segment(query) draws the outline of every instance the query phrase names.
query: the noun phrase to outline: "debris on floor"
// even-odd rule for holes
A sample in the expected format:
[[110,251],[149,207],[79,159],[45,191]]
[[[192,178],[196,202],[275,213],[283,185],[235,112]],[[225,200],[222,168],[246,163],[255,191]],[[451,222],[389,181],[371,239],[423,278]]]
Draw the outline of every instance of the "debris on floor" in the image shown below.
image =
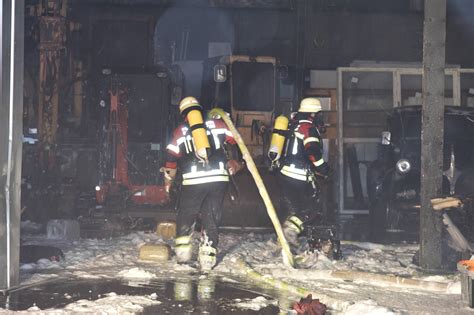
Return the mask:
[[[404,314],[408,313],[473,314],[461,300],[460,279],[459,275],[426,276],[412,262],[412,257],[418,249],[418,244],[381,245],[361,242],[341,242],[342,260],[331,260],[321,254],[315,255],[309,269],[292,269],[282,263],[281,252],[274,234],[250,233],[246,234],[222,233],[218,250],[218,264],[210,274],[202,279],[196,278],[198,271],[193,265],[178,265],[172,252],[169,260],[155,263],[145,263],[139,260],[139,249],[146,244],[172,246],[172,240],[161,237],[155,233],[136,232],[128,235],[106,239],[52,240],[43,235],[25,236],[22,243],[29,245],[53,246],[62,249],[66,259],[59,261],[41,260],[21,266],[21,281],[24,286],[60,278],[62,283],[81,283],[60,293],[61,300],[46,307],[39,302],[44,293],[30,289],[29,293],[22,294],[15,309],[10,301],[9,306],[0,296],[0,308],[13,310],[25,310],[34,306],[45,309],[65,310],[67,306],[82,299],[109,303],[104,294],[114,292],[118,295],[135,295],[144,297],[156,293],[155,299],[164,303],[152,306],[154,310],[171,309],[181,303],[188,310],[204,309],[208,306],[218,312],[224,309],[245,312],[259,312],[263,314],[278,314],[279,310],[285,312],[292,310],[295,301],[300,301],[301,311],[308,304],[323,308],[323,303],[330,314]],[[284,283],[296,288],[302,288],[314,294],[310,297],[249,280],[235,269],[235,260],[240,260],[265,277],[271,277],[275,283]],[[93,296],[88,291],[86,283],[93,283],[100,289],[103,281],[112,283]],[[334,277],[340,274],[360,274],[375,275],[370,278],[352,277],[348,279]],[[264,303],[268,306],[258,311],[242,308],[243,303],[250,303],[255,307]],[[165,286],[172,296],[170,301],[163,299],[158,288]],[[397,279],[406,280],[389,286],[383,279]],[[252,287],[250,291],[231,291],[248,285]],[[206,307],[196,302],[204,298]],[[407,284],[416,282],[423,285],[411,286]],[[150,306],[144,306],[145,314]],[[117,284],[118,279],[126,284]],[[183,302],[177,302],[174,295]],[[259,296],[263,296],[267,302],[263,301]],[[252,294],[241,292],[257,292]]]

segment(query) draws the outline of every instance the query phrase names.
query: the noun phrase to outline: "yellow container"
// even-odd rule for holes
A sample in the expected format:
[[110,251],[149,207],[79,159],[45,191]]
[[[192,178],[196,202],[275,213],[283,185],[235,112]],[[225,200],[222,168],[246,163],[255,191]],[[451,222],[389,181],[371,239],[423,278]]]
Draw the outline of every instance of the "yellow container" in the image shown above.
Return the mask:
[[283,149],[285,141],[285,136],[279,133],[288,129],[289,121],[287,117],[281,115],[276,118],[274,126],[274,131],[271,138],[271,142],[269,152],[269,158],[273,161],[278,160],[281,156]]
[[[208,159],[207,153],[207,149],[210,149],[210,145],[206,130],[204,127],[199,127],[191,131],[192,137],[193,138],[196,151],[196,154],[200,157],[206,160]],[[199,110],[192,110],[188,113],[187,117],[190,128],[192,128],[192,130],[194,126],[204,125],[203,117]]]
[[165,262],[169,260],[170,254],[170,250],[168,246],[166,245],[158,244],[160,245],[154,244],[146,244],[142,246],[141,246],[139,250],[139,255],[138,259],[143,261],[156,262]]
[[156,233],[164,239],[167,240],[171,239],[176,237],[176,222],[166,221],[158,223]]

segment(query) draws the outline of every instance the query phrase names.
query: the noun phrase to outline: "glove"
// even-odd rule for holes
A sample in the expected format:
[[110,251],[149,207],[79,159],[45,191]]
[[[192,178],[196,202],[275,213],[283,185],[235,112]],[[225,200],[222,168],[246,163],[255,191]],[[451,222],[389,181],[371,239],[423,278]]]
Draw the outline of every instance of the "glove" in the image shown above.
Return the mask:
[[237,173],[244,167],[243,164],[235,160],[229,160],[227,163],[227,167],[230,174],[230,175],[234,175]]
[[324,162],[323,164],[314,167],[314,171],[316,174],[317,175],[326,179],[329,177],[330,173],[330,168],[327,162]]
[[159,171],[164,173],[164,184],[165,190],[169,195],[170,189],[176,176],[177,170],[172,168],[162,167]]

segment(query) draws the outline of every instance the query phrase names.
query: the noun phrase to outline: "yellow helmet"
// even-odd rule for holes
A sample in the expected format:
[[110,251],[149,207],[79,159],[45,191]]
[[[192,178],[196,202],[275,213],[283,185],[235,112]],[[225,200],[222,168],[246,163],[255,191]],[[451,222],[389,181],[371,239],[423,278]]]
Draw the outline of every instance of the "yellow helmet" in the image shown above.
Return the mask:
[[300,106],[298,110],[298,112],[309,113],[316,113],[321,111],[322,109],[320,100],[318,98],[310,97],[309,98],[305,98],[300,102]]
[[194,107],[199,107],[201,110],[202,108],[198,101],[195,97],[190,96],[183,99],[182,99],[179,105],[179,110],[181,115],[182,114],[185,112],[187,112],[187,110]]

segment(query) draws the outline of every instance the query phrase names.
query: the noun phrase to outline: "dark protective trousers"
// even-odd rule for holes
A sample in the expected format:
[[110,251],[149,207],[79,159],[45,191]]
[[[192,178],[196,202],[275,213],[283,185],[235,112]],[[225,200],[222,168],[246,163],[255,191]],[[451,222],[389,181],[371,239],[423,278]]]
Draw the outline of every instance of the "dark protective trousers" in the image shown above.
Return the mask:
[[298,180],[279,173],[278,181],[281,189],[281,196],[280,203],[283,210],[284,218],[294,215],[296,216],[305,223],[313,223],[320,215],[317,211],[317,200],[313,196],[314,190],[311,184],[305,181]]
[[178,237],[192,234],[196,220],[200,215],[202,227],[208,238],[212,242],[212,246],[216,248],[218,243],[218,230],[221,218],[223,201],[227,190],[228,182],[213,182],[209,183],[192,185],[182,185],[179,203],[179,207],[177,215],[177,231]]

